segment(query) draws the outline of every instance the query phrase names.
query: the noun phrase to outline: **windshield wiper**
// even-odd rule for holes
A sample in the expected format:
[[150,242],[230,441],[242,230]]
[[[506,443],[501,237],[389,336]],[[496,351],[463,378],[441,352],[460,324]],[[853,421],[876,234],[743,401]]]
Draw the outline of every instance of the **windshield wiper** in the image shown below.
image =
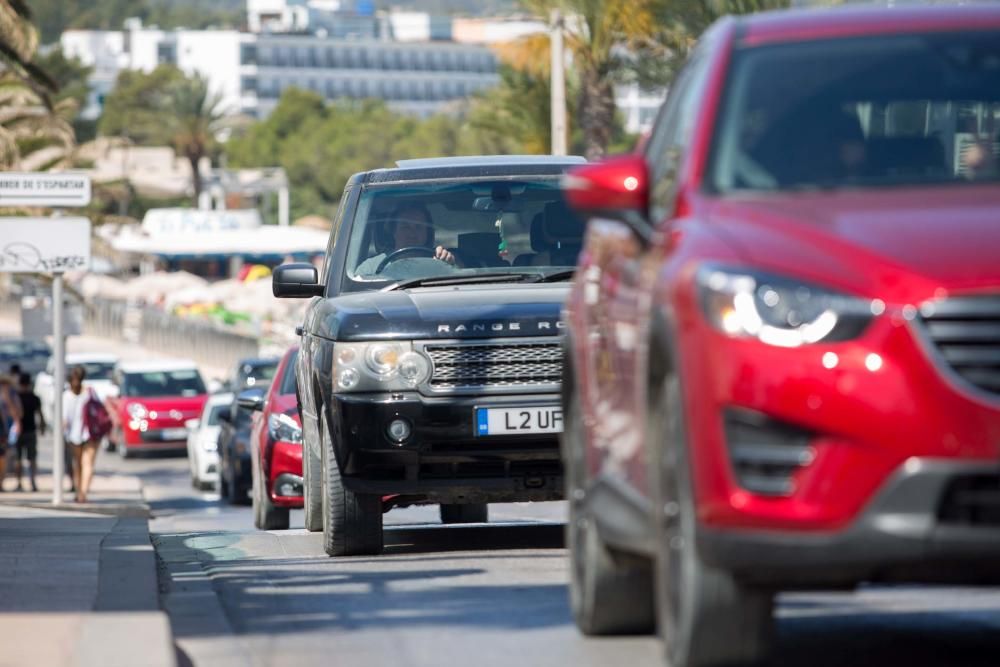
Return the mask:
[[521,282],[540,282],[542,277],[536,273],[521,273],[495,272],[480,274],[441,276],[419,278],[397,282],[385,287],[380,291],[391,291],[416,287],[435,286],[443,286],[463,284],[496,283]]
[[570,279],[575,275],[575,269],[554,271],[547,274],[539,274],[538,282],[558,282]]

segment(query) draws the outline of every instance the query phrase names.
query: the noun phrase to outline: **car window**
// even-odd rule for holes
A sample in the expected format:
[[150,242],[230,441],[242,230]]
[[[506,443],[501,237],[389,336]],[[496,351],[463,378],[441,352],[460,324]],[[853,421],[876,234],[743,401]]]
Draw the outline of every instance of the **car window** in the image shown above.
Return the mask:
[[123,379],[123,394],[127,397],[194,396],[206,393],[205,386],[198,370],[153,371],[126,373]]
[[281,395],[294,395],[296,392],[296,375],[295,370],[298,353],[298,351],[294,351],[285,366],[279,389]]
[[678,173],[692,134],[697,116],[698,103],[701,98],[707,78],[709,59],[700,53],[694,56],[677,77],[655,127],[646,151],[647,162],[651,165],[651,217],[654,222],[659,222],[673,215]]
[[845,187],[871,187],[939,183],[996,182],[1000,177],[1000,31],[991,31],[854,38],[745,48],[736,53],[709,173],[710,186],[717,191],[822,189]]
[[[543,272],[556,267],[573,268],[582,243],[583,224],[563,201],[557,176],[520,179],[419,182],[368,187],[360,196],[347,250],[345,291],[381,288],[386,282],[430,277],[506,272]],[[456,260],[452,263],[433,258],[437,246],[445,248]]]
[[209,408],[204,420],[204,425],[209,426],[218,426],[220,422],[219,417],[223,410],[227,410],[231,407],[228,405],[214,405]]
[[84,363],[72,364],[72,366],[82,366],[85,372],[85,378],[90,381],[97,380],[110,380],[114,369],[114,363],[102,362],[82,362]]
[[277,361],[272,363],[262,364],[245,364],[241,366],[237,378],[238,388],[245,388],[263,386],[268,386],[276,373],[277,365]]

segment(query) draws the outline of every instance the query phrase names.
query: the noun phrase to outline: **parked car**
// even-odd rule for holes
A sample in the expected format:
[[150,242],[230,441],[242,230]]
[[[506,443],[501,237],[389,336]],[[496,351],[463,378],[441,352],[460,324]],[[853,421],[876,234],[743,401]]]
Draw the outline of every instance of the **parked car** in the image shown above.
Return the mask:
[[158,360],[138,362],[119,362],[112,376],[118,392],[106,400],[113,424],[110,438],[122,457],[129,458],[138,452],[165,450],[185,450],[188,434],[186,422],[200,416],[207,398],[205,386],[199,370],[193,361]]
[[306,528],[324,531],[324,548],[329,555],[375,554],[383,550],[382,512],[398,505],[440,503],[443,523],[486,521],[490,502],[557,500],[564,496],[557,436],[563,422],[558,394],[562,363],[560,313],[582,239],[582,223],[565,207],[557,183],[566,170],[583,159],[544,156],[463,158],[402,161],[397,168],[358,173],[348,181],[334,227],[338,231],[322,278],[311,264],[281,265],[272,276],[275,296],[314,298],[306,312],[296,369],[303,427]]
[[255,527],[265,530],[285,529],[289,528],[289,509],[303,507],[302,450],[302,429],[297,407],[296,393],[295,362],[299,349],[295,345],[283,355],[270,389],[262,398],[255,392],[246,392],[240,397],[243,407],[253,412],[250,441],[252,464],[252,497]]
[[[112,378],[115,366],[118,362],[118,356],[108,354],[86,353],[66,354],[65,367],[67,376],[71,369],[77,366],[82,366],[86,374],[84,388],[92,388],[103,402],[116,394],[117,388]],[[44,371],[40,372],[35,379],[34,390],[40,400],[42,413],[47,423],[52,423],[55,391],[53,385],[54,361],[50,358]],[[68,383],[64,383],[64,388],[68,387]]]
[[722,20],[706,33],[673,84],[644,153],[577,168],[564,181],[566,197],[591,220],[567,310],[563,448],[570,508],[571,605],[578,625],[587,634],[648,630],[657,617],[672,666],[747,664],[768,652],[775,592],[799,588],[844,588],[865,581],[983,584],[1000,580],[997,503],[1000,414],[1000,175],[994,154],[1000,121],[1000,6],[793,11]]
[[0,372],[5,373],[9,372],[11,365],[16,364],[21,367],[21,371],[33,375],[40,373],[45,369],[51,356],[51,350],[47,344],[41,340],[18,338],[0,338]]
[[248,494],[252,487],[250,448],[249,443],[251,423],[251,412],[239,406],[238,399],[240,393],[248,389],[253,389],[253,394],[261,396],[266,392],[276,371],[279,357],[258,358],[242,358],[237,364],[231,377],[225,384],[226,388],[234,394],[230,409],[221,413],[222,423],[218,442],[220,459],[220,488],[223,497],[233,504],[245,505],[251,502]]
[[188,432],[187,447],[192,484],[197,488],[205,490],[215,488],[219,481],[219,465],[218,442],[221,429],[220,414],[231,407],[234,396],[230,393],[225,392],[209,395],[200,417],[187,421]]

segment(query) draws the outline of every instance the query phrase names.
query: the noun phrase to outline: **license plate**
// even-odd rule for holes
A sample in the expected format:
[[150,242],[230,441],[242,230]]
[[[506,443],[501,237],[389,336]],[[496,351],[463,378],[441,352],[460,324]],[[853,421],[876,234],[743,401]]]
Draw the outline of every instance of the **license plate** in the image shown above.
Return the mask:
[[163,440],[179,440],[186,439],[188,434],[186,428],[169,428],[161,431],[161,436]]
[[558,406],[540,406],[536,407],[490,408],[478,408],[476,412],[476,436],[560,433],[563,429],[562,408]]

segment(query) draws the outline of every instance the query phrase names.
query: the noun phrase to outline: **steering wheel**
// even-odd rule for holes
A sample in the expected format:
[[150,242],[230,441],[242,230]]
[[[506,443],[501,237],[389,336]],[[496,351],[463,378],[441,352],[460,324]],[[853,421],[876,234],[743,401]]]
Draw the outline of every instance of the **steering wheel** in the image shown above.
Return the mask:
[[392,262],[409,257],[425,257],[435,259],[435,250],[422,246],[410,246],[398,249],[387,255],[380,263],[376,269],[376,273],[380,273]]

